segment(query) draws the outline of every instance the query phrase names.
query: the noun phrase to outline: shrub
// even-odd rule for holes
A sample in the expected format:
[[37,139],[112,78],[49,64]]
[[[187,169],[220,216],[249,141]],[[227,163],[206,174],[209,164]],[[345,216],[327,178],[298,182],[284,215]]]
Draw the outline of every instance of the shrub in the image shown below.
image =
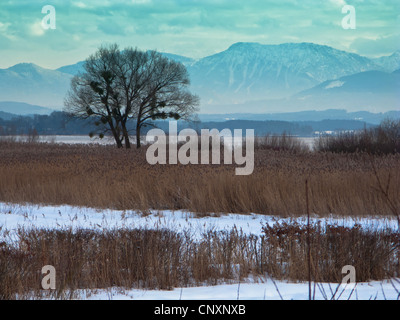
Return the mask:
[[316,141],[315,148],[318,151],[326,151],[338,153],[347,153],[364,152],[372,154],[394,154],[400,152],[400,119],[394,120],[386,119],[378,127],[354,132],[344,132],[337,135],[329,136],[322,136]]

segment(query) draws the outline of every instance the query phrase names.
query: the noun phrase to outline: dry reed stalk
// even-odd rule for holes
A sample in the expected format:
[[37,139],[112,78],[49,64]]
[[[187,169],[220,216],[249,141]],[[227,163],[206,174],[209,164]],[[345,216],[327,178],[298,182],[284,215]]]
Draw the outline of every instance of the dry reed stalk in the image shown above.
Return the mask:
[[[78,289],[92,290],[111,287],[153,289],[170,289],[181,287],[241,282],[249,276],[258,277],[268,276],[277,280],[308,281],[310,276],[306,257],[308,250],[308,238],[311,234],[311,242],[318,245],[311,246],[311,258],[315,279],[321,282],[341,283],[341,270],[344,265],[353,265],[357,271],[357,281],[380,280],[399,276],[398,265],[398,250],[391,250],[399,242],[399,234],[389,229],[377,230],[364,229],[360,226],[350,228],[333,225],[320,226],[314,222],[304,226],[294,222],[282,222],[271,225],[265,225],[261,236],[248,235],[236,229],[217,231],[210,230],[204,233],[200,239],[195,239],[188,231],[179,233],[164,229],[130,229],[124,228],[111,230],[65,229],[19,229],[17,233],[11,236],[9,231],[3,229],[0,238],[2,245],[0,249],[0,296],[5,299],[22,298],[41,298],[43,294],[50,294],[53,298],[64,299],[74,298]],[[40,271],[44,264],[49,264],[55,267],[57,274],[56,290],[43,292],[40,287],[41,275]]]
[[309,194],[308,179],[306,179],[305,182],[305,191],[306,203],[307,223],[307,245],[308,251],[307,249],[308,255],[307,253],[308,269],[308,276],[309,296],[309,300],[311,300],[311,291],[312,293],[311,286],[312,279],[311,272],[311,245],[310,224],[310,220],[309,199]]
[[[298,153],[257,149],[255,156],[255,169],[253,174],[245,177],[235,176],[233,165],[176,165],[150,166],[145,159],[146,150],[117,150],[109,146],[57,145],[41,144],[0,143],[0,201],[20,203],[21,202],[56,204],[65,204],[103,208],[148,210],[155,209],[187,210],[196,212],[200,215],[212,213],[250,213],[271,214],[283,216],[304,216],[304,180],[309,178],[312,201],[309,202],[310,212],[323,216],[332,214],[343,216],[365,216],[374,215],[387,216],[392,214],[391,205],[369,186],[377,184],[374,171],[369,162],[369,156],[364,154]],[[380,174],[385,173],[391,176],[391,199],[400,198],[400,155],[374,157],[376,169]]]

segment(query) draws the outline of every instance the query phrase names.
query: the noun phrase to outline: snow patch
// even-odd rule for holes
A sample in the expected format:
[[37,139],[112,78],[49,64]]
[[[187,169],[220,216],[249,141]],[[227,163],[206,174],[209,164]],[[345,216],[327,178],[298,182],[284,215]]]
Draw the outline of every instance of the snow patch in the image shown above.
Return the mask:
[[[51,228],[60,229],[67,228],[78,229],[89,228],[95,230],[105,230],[117,228],[167,229],[178,232],[190,230],[195,239],[201,237],[202,233],[208,230],[231,230],[235,228],[246,234],[262,235],[262,225],[272,225],[277,222],[294,221],[306,225],[307,217],[285,218],[255,214],[244,215],[236,214],[230,214],[197,218],[190,212],[166,210],[162,211],[152,210],[146,214],[132,210],[118,210],[75,207],[66,205],[58,206],[45,206],[25,204],[0,203],[0,229],[7,230],[11,239],[20,226],[26,229],[35,228]],[[267,276],[247,281],[210,286],[178,288],[169,291],[155,290],[124,289],[113,287],[108,289],[90,290],[78,290],[78,299],[85,300],[125,300],[129,299],[140,300],[237,300],[289,300],[293,299],[305,301],[308,297],[308,283],[280,281],[275,281]],[[334,299],[350,299],[359,300],[376,299],[380,300],[389,299],[398,299],[398,286],[400,280],[394,278],[395,288],[392,281],[357,283],[355,290],[346,290],[335,295]],[[338,218],[333,216],[321,219],[313,216],[311,221],[323,224],[334,224],[351,227],[357,224],[369,228],[390,228],[397,230],[397,223],[395,219],[378,217],[352,218]],[[323,300],[330,299],[338,284],[316,283],[315,288],[315,299]]]

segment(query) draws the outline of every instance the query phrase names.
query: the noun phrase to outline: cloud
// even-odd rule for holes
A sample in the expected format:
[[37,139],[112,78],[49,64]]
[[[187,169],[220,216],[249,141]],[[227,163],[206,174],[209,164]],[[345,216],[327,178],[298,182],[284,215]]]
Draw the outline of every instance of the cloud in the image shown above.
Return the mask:
[[0,34],[2,37],[3,38],[9,40],[14,40],[15,38],[12,31],[11,24],[10,22],[2,23],[0,20]]
[[0,20],[0,31],[1,33],[5,33],[10,25],[10,23],[2,23]]
[[152,3],[152,0],[131,0],[131,3],[135,5],[140,4],[138,5],[144,4],[148,4]]
[[[255,42],[275,44],[285,42],[313,42],[332,46],[345,50],[350,49],[361,54],[379,54],[384,51],[388,53],[393,51],[393,42],[398,38],[391,36],[397,32],[399,24],[400,0],[387,0],[383,3],[376,0],[332,0],[318,2],[314,0],[282,0],[278,1],[266,0],[103,0],[52,0],[51,4],[57,9],[57,29],[48,32],[41,27],[40,22],[44,16],[40,10],[48,1],[16,0],[1,0],[0,19],[0,55],[6,46],[20,56],[26,55],[26,60],[33,56],[41,57],[42,61],[35,62],[44,65],[51,59],[58,60],[60,65],[66,60],[72,63],[71,49],[78,56],[84,57],[89,52],[93,52],[104,42],[117,42],[122,46],[136,46],[142,49],[154,49],[198,58],[224,50],[235,42]],[[345,4],[354,5],[357,11],[357,31],[342,30],[341,23],[343,16],[341,9]],[[51,51],[54,56],[49,57]]]
[[126,35],[125,31],[126,29],[113,19],[105,19],[98,24],[98,30],[102,32],[106,35],[117,35],[121,36]]
[[373,57],[377,57],[391,54],[400,49],[400,32],[399,34],[395,34],[387,36],[382,36],[375,38],[358,38],[353,41],[350,46],[350,49],[361,54]]
[[88,5],[83,2],[79,1],[80,2],[72,2],[72,6],[73,6],[83,9],[88,8]]
[[348,4],[346,2],[345,0],[330,0],[328,1],[334,5],[334,6],[338,7],[342,7]]
[[38,21],[30,25],[30,34],[34,36],[43,36],[45,32],[44,28],[42,26],[42,22],[40,21]]

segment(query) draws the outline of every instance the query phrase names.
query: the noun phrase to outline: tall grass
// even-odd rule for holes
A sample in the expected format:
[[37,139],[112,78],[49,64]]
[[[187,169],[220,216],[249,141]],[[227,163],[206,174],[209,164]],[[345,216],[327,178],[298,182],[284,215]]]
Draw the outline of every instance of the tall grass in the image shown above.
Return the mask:
[[[362,153],[311,152],[286,141],[265,140],[256,146],[254,174],[247,176],[235,176],[235,165],[174,165],[152,166],[146,162],[146,147],[139,150],[118,150],[111,146],[89,145],[62,145],[8,141],[0,142],[0,201],[74,205],[106,208],[147,210],[152,209],[190,210],[200,215],[211,213],[255,213],[285,216],[303,216],[307,213],[323,216],[331,214],[346,216],[390,216],[397,213],[400,206],[400,157],[398,153],[378,154]],[[78,289],[90,290],[113,287],[159,289],[240,281],[249,276],[270,276],[276,279],[303,281],[340,282],[343,265],[353,265],[357,271],[357,281],[378,280],[400,276],[399,233],[388,229],[367,229],[360,226],[349,228],[334,225],[283,223],[265,225],[261,236],[246,234],[237,229],[205,232],[200,239],[195,239],[189,229],[178,232],[162,229],[154,230],[125,228],[101,231],[81,229],[20,229],[12,237],[10,231],[0,227],[0,299],[53,297],[63,299],[74,298]],[[56,291],[43,291],[40,286],[41,268],[50,263],[57,271]],[[304,196],[304,181],[307,181],[307,197]]]
[[371,164],[371,156],[363,153],[347,154],[339,154],[327,152],[295,152],[282,150],[256,149],[255,156],[255,169],[251,176],[235,176],[235,165],[189,165],[149,165],[146,160],[146,149],[136,150],[118,150],[111,146],[89,145],[76,145],[32,144],[8,142],[0,142],[0,201],[19,203],[42,203],[59,205],[64,204],[104,208],[148,210],[153,209],[189,210],[200,215],[212,213],[256,213],[286,216],[303,215],[306,206],[304,194],[304,181],[308,178],[310,193],[310,213],[323,216],[331,214],[349,216],[392,215],[391,208],[376,190],[376,173],[380,176],[391,175],[391,186],[388,194],[398,208],[400,200],[400,154],[373,157],[375,169]]
[[[310,227],[311,231],[310,249],[311,249],[312,280],[322,282],[328,281],[340,283],[343,276],[338,270],[347,265],[353,265],[357,271],[357,281],[366,281],[394,276],[399,273],[399,234],[388,229],[380,230],[369,230],[358,225],[352,228],[335,225],[313,223]],[[267,262],[265,267],[274,278],[286,278],[309,281],[308,268],[308,262],[307,225],[301,225],[295,222],[291,223],[282,222],[270,227],[264,226],[265,240],[268,244]],[[286,268],[276,268],[280,260]]]
[[315,142],[315,149],[319,151],[326,151],[338,153],[347,153],[364,152],[372,154],[391,154],[400,153],[400,120],[388,120],[390,119],[384,121],[377,127],[354,132],[344,132],[337,135],[329,136],[322,136]]
[[[184,287],[225,283],[237,283],[250,276],[263,278],[267,275],[277,279],[283,279],[295,281],[308,281],[306,227],[293,222],[263,226],[263,234],[259,236],[244,233],[235,228],[223,231],[210,230],[204,233],[200,239],[195,239],[189,231],[176,232],[164,229],[149,230],[123,228],[116,230],[58,229],[19,229],[13,237],[5,230],[1,233],[0,260],[0,299],[33,299],[47,297],[61,299],[77,298],[77,290],[91,291],[104,288],[117,287],[124,289],[172,289],[176,287]],[[399,276],[399,234],[388,229],[382,230],[368,230],[361,227],[351,228],[329,225],[312,224],[311,243],[312,271],[313,281],[340,283],[343,276],[341,272],[343,265],[353,265],[357,271],[357,281],[378,280]],[[41,289],[41,270],[44,265],[53,265],[56,271],[56,289],[47,291]]]

